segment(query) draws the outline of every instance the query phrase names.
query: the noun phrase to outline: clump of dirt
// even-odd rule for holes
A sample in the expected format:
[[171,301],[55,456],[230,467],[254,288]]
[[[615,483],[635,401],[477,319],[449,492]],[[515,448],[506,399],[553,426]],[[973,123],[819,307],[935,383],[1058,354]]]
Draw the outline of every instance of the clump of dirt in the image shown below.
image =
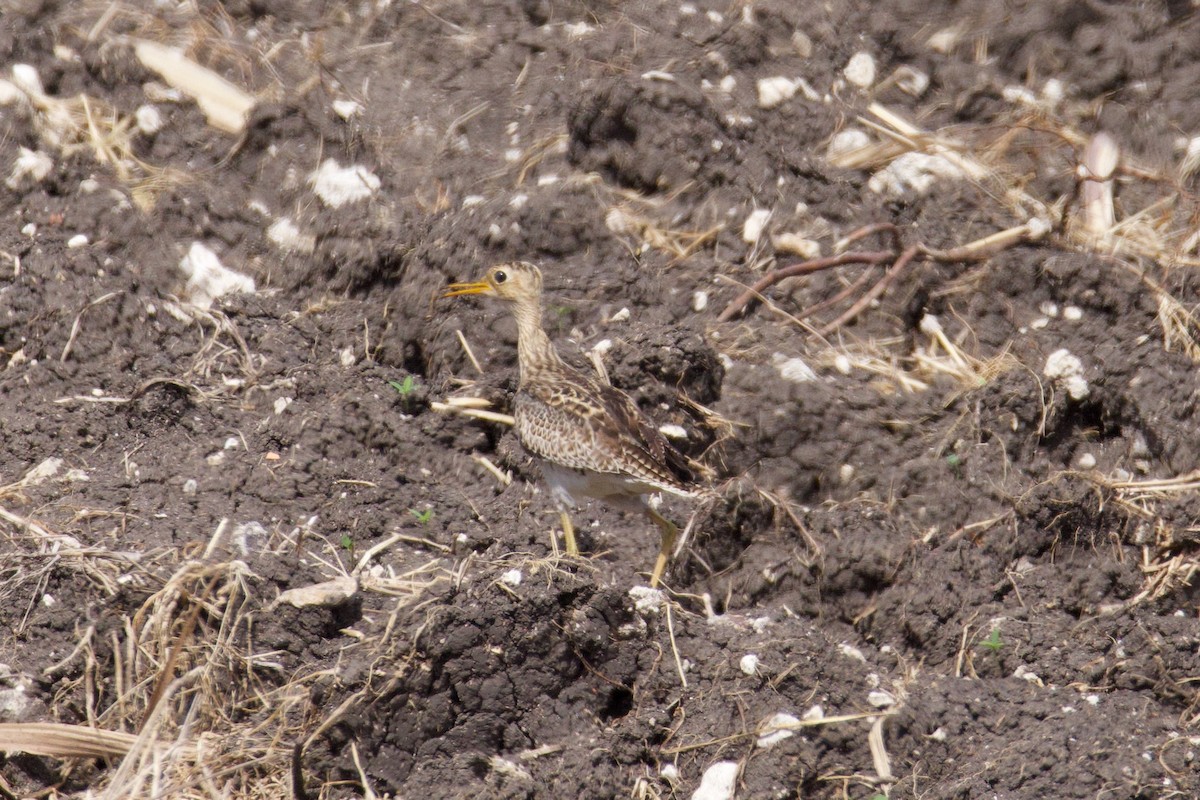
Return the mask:
[[[0,794],[123,797],[686,797],[732,768],[737,798],[1184,797],[1196,795],[1200,658],[1197,324],[1196,12],[1187,4],[967,3],[561,3],[311,4],[266,1],[185,5],[22,2],[0,15],[0,297],[0,542],[0,722],[21,739],[0,762]],[[546,327],[569,361],[606,372],[696,462],[714,496],[662,508],[686,531],[661,593],[644,586],[658,538],[644,520],[592,505],[575,516],[586,557],[561,555],[557,513],[504,419],[515,388],[515,327],[502,308],[437,298],[441,287],[512,259],[538,262],[547,277]],[[217,129],[201,106],[136,57],[136,41],[158,41],[249,94],[254,106],[239,134]],[[216,264],[254,280],[254,292],[198,294],[196,264]],[[1113,176],[1080,170],[1090,137],[1103,130],[1122,148]],[[1112,225],[1086,223],[1084,184],[1113,178]]]

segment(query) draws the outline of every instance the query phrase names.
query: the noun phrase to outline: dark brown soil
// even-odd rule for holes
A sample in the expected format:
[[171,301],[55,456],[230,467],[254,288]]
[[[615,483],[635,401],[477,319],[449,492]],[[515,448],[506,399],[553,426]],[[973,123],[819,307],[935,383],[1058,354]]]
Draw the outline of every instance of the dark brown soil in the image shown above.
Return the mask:
[[[44,179],[13,179],[0,193],[0,600],[0,722],[68,722],[136,733],[204,745],[188,781],[169,770],[132,791],[120,763],[13,754],[0,761],[0,796],[319,797],[690,798],[714,762],[738,763],[737,798],[1200,798],[1200,382],[1197,378],[1196,175],[1180,166],[1200,130],[1200,16],[1191,2],[602,3],[84,2],[17,0],[0,8],[0,65],[32,64],[51,98],[126,118],[163,91],[132,51],[134,37],[175,45],[260,99],[242,136],[217,131],[193,102],[154,101],[164,125],[131,140],[138,163],[115,168],[89,136],[50,138],[46,106],[0,104],[0,177],[8,177],[24,147],[53,159]],[[500,308],[471,301],[432,301],[439,287],[511,258],[540,263],[549,285],[547,327],[573,361],[604,340],[607,373],[660,423],[681,425],[722,500],[697,509],[690,537],[667,577],[667,602],[642,591],[657,543],[645,520],[590,506],[576,516],[587,558],[559,559],[550,542],[558,519],[533,466],[504,426],[433,409],[450,395],[487,397],[503,413],[515,384],[515,328]],[[917,260],[856,318],[816,336],[884,273],[799,326],[789,316],[829,299],[864,273],[857,264],[785,281],[726,323],[721,310],[768,270],[800,261],[771,237],[799,232],[832,254],[836,242],[867,223],[895,223],[904,243],[951,249],[1043,214],[1056,230],[981,261]],[[834,167],[826,153],[835,134],[854,126],[879,140],[875,101],[995,170],[888,200],[867,186],[886,158],[860,169]],[[1115,239],[1090,244],[1077,234],[1076,169],[1089,135],[1104,129],[1122,146]],[[179,262],[198,241],[258,288],[190,308]],[[326,159],[363,166],[382,181],[371,197],[333,209],[315,197],[308,177]],[[353,596],[296,608],[279,594],[352,573]],[[1045,366],[1063,348],[1080,359],[1088,393],[1073,397]],[[802,77],[813,91],[761,108],[758,80]],[[871,91],[847,84],[842,69],[861,50],[877,63]],[[766,748],[758,736],[778,713],[811,722]],[[283,217],[312,239],[288,251],[266,234]],[[958,372],[928,332],[931,315],[966,356]],[[885,80],[906,65],[931,79],[916,97]],[[743,223],[755,208],[773,212],[757,245],[743,239]],[[789,380],[792,358],[811,366],[813,380]],[[889,236],[871,235],[851,248],[888,248]],[[665,240],[703,232],[688,253]],[[362,105],[348,120],[333,111],[346,99]],[[672,501],[669,514],[685,523],[694,509]]]

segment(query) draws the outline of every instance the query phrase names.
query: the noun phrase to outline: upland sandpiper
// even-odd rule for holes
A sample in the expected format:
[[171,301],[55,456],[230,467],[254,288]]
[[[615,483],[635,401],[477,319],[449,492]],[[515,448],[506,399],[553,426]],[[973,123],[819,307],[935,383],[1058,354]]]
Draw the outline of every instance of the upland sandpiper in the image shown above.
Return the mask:
[[661,492],[690,499],[700,496],[684,457],[659,432],[628,395],[595,376],[572,367],[559,356],[542,325],[542,274],[536,266],[521,261],[492,267],[480,281],[450,284],[443,296],[490,295],[505,301],[517,321],[519,380],[513,411],[516,435],[526,450],[539,459],[544,477],[559,513],[568,555],[579,554],[569,513],[576,505],[576,497],[592,497],[618,509],[645,512],[661,530],[660,548],[649,583],[657,587],[674,546],[678,528],[648,504],[646,495]]

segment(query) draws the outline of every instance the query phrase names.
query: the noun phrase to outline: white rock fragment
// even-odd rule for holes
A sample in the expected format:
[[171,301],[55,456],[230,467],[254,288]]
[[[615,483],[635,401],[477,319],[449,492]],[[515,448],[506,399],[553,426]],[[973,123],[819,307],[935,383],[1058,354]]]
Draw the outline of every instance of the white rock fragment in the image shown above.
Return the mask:
[[645,586],[633,586],[628,593],[634,603],[635,610],[640,614],[656,614],[660,612],[665,604],[666,598],[662,591]]
[[698,312],[702,312],[707,308],[709,299],[708,293],[702,290],[698,290],[693,293],[692,304],[693,311]]
[[747,217],[743,224],[742,237],[743,241],[752,245],[757,244],[772,215],[772,211],[768,209],[754,209]]
[[84,234],[76,234],[67,240],[66,246],[70,249],[77,249],[86,246],[89,242],[88,237]]
[[60,470],[64,462],[62,458],[56,457],[48,457],[35,466],[28,470],[21,479],[20,484],[24,486],[36,485],[41,483],[47,479],[54,477]]
[[1077,321],[1081,319],[1083,315],[1083,311],[1079,306],[1069,305],[1063,309],[1062,314],[1064,319],[1070,321]]
[[843,71],[843,75],[849,83],[864,89],[870,86],[874,83],[876,75],[876,64],[874,58],[868,53],[860,51],[852,56]]
[[1066,92],[1066,87],[1060,79],[1056,78],[1050,78],[1044,84],[1042,90],[1042,96],[1051,107],[1057,106],[1064,99]]
[[460,204],[461,209],[465,209],[480,205],[482,205],[485,201],[485,197],[482,195],[467,195],[462,200]]
[[1094,469],[1097,463],[1097,459],[1093,454],[1085,452],[1078,457],[1077,462],[1078,468],[1086,470]]
[[813,52],[813,44],[811,39],[807,34],[800,30],[795,30],[791,37],[791,42],[792,46],[798,55],[803,58],[807,58],[811,56]]
[[783,76],[776,76],[757,80],[758,106],[764,109],[775,108],[793,97],[796,93],[798,85],[795,81]]
[[309,254],[315,250],[316,241],[315,235],[303,233],[294,221],[286,217],[282,217],[271,224],[266,231],[267,239],[273,244],[285,251]]
[[336,208],[371,197],[381,187],[381,181],[376,175],[361,165],[342,167],[335,159],[327,159],[309,176],[308,181],[314,192],[328,208]]
[[24,147],[20,147],[19,152],[5,184],[10,189],[17,190],[40,182],[48,176],[53,168],[53,161],[50,156],[40,151],[34,151]]
[[777,252],[793,254],[807,260],[818,258],[821,254],[821,248],[819,243],[798,233],[786,232],[773,237],[772,242]]
[[523,574],[521,570],[513,568],[507,571],[502,574],[499,579],[501,583],[514,588],[519,587],[523,579]]
[[861,650],[847,643],[839,643],[838,648],[839,652],[843,655],[861,663],[866,663],[866,658]]
[[41,601],[42,605],[48,608],[50,608],[56,605],[57,601],[54,596],[48,593],[42,594]]
[[325,582],[287,590],[278,596],[272,605],[287,604],[300,608],[316,606],[323,607],[333,607],[343,604],[358,592],[358,581],[351,577],[340,577]]
[[182,490],[185,495],[195,495],[198,490],[198,483],[195,479],[189,478],[182,484]]
[[816,380],[818,375],[799,357],[788,357],[776,352],[772,357],[772,362],[782,377],[786,380],[797,383],[802,383]]
[[253,278],[226,268],[214,252],[200,242],[194,242],[188,253],[179,263],[179,268],[188,279],[184,291],[184,300],[202,308],[209,308],[215,299],[229,293],[238,292],[246,292],[251,293],[255,291],[255,283]]
[[911,96],[918,98],[924,94],[928,87],[930,82],[929,76],[924,72],[909,65],[903,65],[893,72],[891,79],[900,90]]
[[1001,92],[1001,96],[1005,101],[1015,105],[1033,106],[1037,106],[1037,98],[1033,91],[1024,86],[1016,85],[1010,85],[1003,88]]
[[917,152],[908,152],[893,160],[889,165],[872,176],[868,182],[868,189],[889,199],[899,199],[909,197],[920,197],[926,195],[939,180],[961,180],[966,176],[959,167],[944,156]]
[[758,673],[759,663],[759,657],[755,654],[746,654],[739,660],[739,669],[747,676],[754,676]]
[[19,63],[13,65],[11,69],[12,81],[16,86],[26,94],[36,97],[45,95],[43,86],[36,68],[29,64]]
[[856,472],[855,467],[850,464],[843,464],[839,469],[839,480],[843,485],[848,484],[851,482]]
[[0,79],[0,106],[7,106],[15,104],[27,96],[17,85],[10,81],[4,79]]
[[891,693],[880,690],[874,690],[868,693],[867,702],[871,705],[877,708],[884,708],[892,706],[896,703],[896,699]]
[[688,433],[686,429],[680,425],[668,424],[664,424],[657,429],[664,437],[678,441],[683,441],[688,439]]
[[143,104],[136,109],[134,115],[136,125],[139,131],[145,135],[150,136],[158,132],[163,126],[164,122],[161,113],[154,105],[148,104]]
[[673,785],[678,783],[680,775],[678,767],[672,763],[668,763],[661,766],[659,770],[659,774],[660,778],[669,784]]
[[353,348],[347,347],[339,351],[338,355],[340,364],[345,368],[352,367],[357,362],[357,358]]
[[1101,698],[1098,694],[1093,693],[1085,695],[1085,700],[1089,705],[1094,706],[1098,706],[1100,702]]
[[728,761],[720,761],[713,764],[705,770],[699,786],[691,796],[691,800],[733,800],[739,770],[739,766],[736,762]]
[[1013,672],[1013,677],[1017,678],[1038,686],[1044,686],[1043,680],[1034,672],[1023,664],[1017,666]]
[[355,100],[341,99],[333,101],[331,105],[332,109],[337,116],[344,120],[349,120],[358,115],[363,111],[363,106]]
[[948,739],[948,735],[944,728],[938,727],[927,737],[935,741],[944,742]]
[[629,321],[631,317],[631,310],[627,307],[623,307],[609,317],[609,323],[621,323]]
[[794,729],[801,721],[794,716],[783,712],[775,714],[760,727],[756,743],[756,747],[763,749],[769,748],[794,735]]
[[273,404],[273,408],[274,414],[279,415],[286,411],[294,401],[294,398],[284,396],[276,399]]
[[1086,398],[1090,392],[1089,386],[1083,375],[1083,366],[1081,360],[1064,348],[1051,353],[1048,357],[1042,374],[1056,385],[1064,389],[1070,398],[1077,401]]
[[852,370],[852,364],[850,358],[844,354],[839,353],[834,360],[834,368],[843,375],[849,375]]
[[868,133],[855,128],[847,128],[834,136],[828,145],[826,156],[829,161],[836,164],[838,160],[849,154],[867,147],[872,143]]
[[820,704],[815,704],[803,713],[801,719],[807,722],[811,722],[823,720],[825,717],[825,713],[823,708]]

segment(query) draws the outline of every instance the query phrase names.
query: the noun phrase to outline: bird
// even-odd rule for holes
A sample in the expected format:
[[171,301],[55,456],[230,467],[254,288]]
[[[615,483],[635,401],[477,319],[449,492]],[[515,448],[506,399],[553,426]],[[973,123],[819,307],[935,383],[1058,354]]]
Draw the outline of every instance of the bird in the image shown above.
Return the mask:
[[593,498],[619,510],[644,512],[660,530],[660,547],[650,578],[651,587],[657,587],[666,569],[679,529],[650,505],[646,497],[657,492],[694,500],[703,493],[685,457],[669,443],[629,395],[593,374],[577,369],[563,360],[542,325],[543,276],[538,266],[520,261],[491,266],[480,280],[447,285],[442,298],[478,295],[494,297],[506,304],[517,322],[518,384],[513,403],[514,430],[521,445],[540,462],[542,474],[558,512],[568,556],[579,555],[570,513],[582,497]]

